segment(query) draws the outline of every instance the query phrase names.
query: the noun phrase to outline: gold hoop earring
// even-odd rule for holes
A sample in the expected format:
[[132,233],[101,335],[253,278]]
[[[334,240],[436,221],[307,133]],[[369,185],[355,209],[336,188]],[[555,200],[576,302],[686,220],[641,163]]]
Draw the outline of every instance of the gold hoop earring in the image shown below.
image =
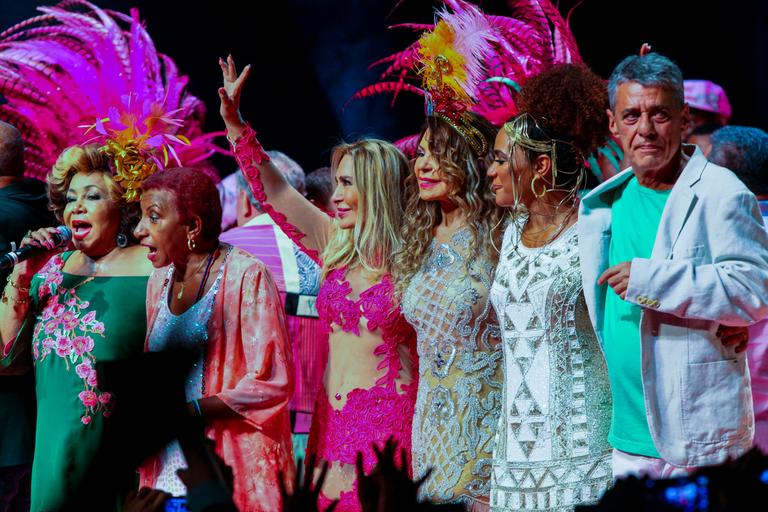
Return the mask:
[[530,187],[535,197],[539,199],[545,196],[547,191],[546,189],[546,185],[544,185],[544,187],[540,195],[536,190],[535,185],[536,181],[540,178],[539,175],[535,175],[532,180],[531,183]]
[[193,238],[191,237],[190,236],[187,240],[187,244],[188,248],[190,251],[194,251],[196,247],[196,244]]

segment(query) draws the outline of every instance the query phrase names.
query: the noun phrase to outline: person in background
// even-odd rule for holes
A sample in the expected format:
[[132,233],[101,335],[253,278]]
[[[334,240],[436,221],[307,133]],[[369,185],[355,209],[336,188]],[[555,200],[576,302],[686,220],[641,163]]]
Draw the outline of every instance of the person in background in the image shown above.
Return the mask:
[[[288,332],[292,347],[296,385],[290,406],[295,460],[303,459],[316,396],[320,388],[328,350],[328,335],[320,322],[314,305],[320,284],[320,267],[287,236],[264,211],[239,169],[235,175],[238,186],[237,205],[237,226],[221,235],[220,240],[255,255],[265,264],[272,274],[283,302]],[[268,155],[292,187],[301,193],[304,189],[304,172],[298,164],[282,153],[269,150]]]
[[714,132],[722,127],[722,124],[709,123],[700,125],[694,129],[686,142],[698,146],[701,150],[705,157],[709,156],[711,149],[711,137]]
[[732,114],[732,109],[724,89],[719,85],[707,80],[685,80],[683,85],[684,89],[684,99],[688,106],[689,112],[689,122],[683,130],[683,141],[687,143],[696,143],[689,139],[695,130],[703,125],[711,124],[722,126],[727,124]]
[[[0,432],[0,512],[29,508],[31,467],[33,454],[35,423],[34,373],[25,369],[23,375],[0,375]],[[37,180],[24,178],[24,146],[20,132],[10,124],[0,121],[0,255],[10,252],[12,241],[18,245],[27,232],[54,225],[55,219],[49,210],[45,184]],[[0,270],[0,283],[4,284],[11,270]]]
[[237,226],[237,205],[238,189],[236,172],[220,180],[216,185],[219,195],[220,202],[222,206],[222,219],[221,228],[223,232]]
[[609,127],[620,140],[631,167],[588,193],[581,202],[578,226],[584,293],[592,321],[606,357],[614,404],[609,441],[613,448],[613,477],[646,474],[656,478],[670,477],[741,455],[752,446],[753,414],[746,354],[718,340],[725,326],[745,327],[768,317],[768,240],[754,195],[731,172],[708,162],[698,148],[682,144],[681,137],[689,122],[681,70],[666,57],[653,53],[624,58],[609,77]]
[[[768,225],[768,159],[768,133],[758,128],[735,126],[726,126],[712,133],[712,150],[708,160],[718,165],[732,170],[757,197],[763,219]],[[754,442],[764,453],[768,454],[768,322],[764,321],[750,327],[749,332],[750,341],[747,347],[747,355],[752,386],[752,393],[755,416],[755,431]]]
[[332,200],[332,196],[334,188],[333,178],[330,167],[323,167],[313,171],[306,176],[306,197],[317,207],[331,216],[335,215],[335,206]]

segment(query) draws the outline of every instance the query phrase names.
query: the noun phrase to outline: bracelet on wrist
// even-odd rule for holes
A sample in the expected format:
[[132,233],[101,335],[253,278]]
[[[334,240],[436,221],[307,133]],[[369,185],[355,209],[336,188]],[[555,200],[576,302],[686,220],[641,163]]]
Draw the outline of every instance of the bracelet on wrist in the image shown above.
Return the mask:
[[[14,283],[13,278],[13,274],[9,274],[7,278],[6,279],[6,287],[9,283],[13,288],[21,292],[27,292],[31,291],[29,286],[25,286],[19,285],[19,279],[18,277]],[[31,283],[25,283],[28,285]]]
[[0,297],[0,301],[5,304],[6,304],[10,301],[17,305],[29,303],[29,298],[18,299],[13,297],[10,297],[7,295],[5,290],[3,290],[1,295]]

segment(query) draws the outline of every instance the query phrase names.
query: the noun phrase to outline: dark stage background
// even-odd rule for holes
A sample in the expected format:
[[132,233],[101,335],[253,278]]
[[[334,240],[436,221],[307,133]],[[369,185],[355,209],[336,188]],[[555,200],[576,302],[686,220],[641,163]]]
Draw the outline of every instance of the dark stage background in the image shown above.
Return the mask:
[[[423,106],[419,98],[402,95],[393,109],[387,96],[344,104],[355,91],[375,80],[377,73],[367,70],[368,64],[405,46],[416,39],[412,32],[387,30],[386,26],[400,22],[431,22],[437,2],[426,0],[405,0],[396,8],[397,0],[347,0],[219,1],[100,0],[98,6],[125,11],[138,6],[159,51],[174,57],[181,71],[190,77],[189,89],[208,105],[207,125],[210,130],[219,130],[217,87],[221,84],[216,58],[231,52],[240,66],[251,62],[254,68],[243,98],[243,114],[259,132],[264,147],[281,150],[293,157],[308,171],[328,163],[331,148],[338,140],[373,135],[393,140],[417,131],[422,119]],[[687,78],[707,78],[724,86],[735,111],[732,123],[768,128],[768,2],[761,0],[733,0],[717,2],[669,0],[622,1],[585,0],[572,12],[571,26],[586,62],[605,78],[624,55],[637,52],[644,40],[679,64]],[[35,7],[55,2],[0,0],[0,25],[2,29],[36,14]],[[508,15],[505,0],[489,0],[477,2],[488,12]],[[216,160],[223,174],[234,170],[231,160]],[[577,0],[560,1],[561,12],[567,13]]]

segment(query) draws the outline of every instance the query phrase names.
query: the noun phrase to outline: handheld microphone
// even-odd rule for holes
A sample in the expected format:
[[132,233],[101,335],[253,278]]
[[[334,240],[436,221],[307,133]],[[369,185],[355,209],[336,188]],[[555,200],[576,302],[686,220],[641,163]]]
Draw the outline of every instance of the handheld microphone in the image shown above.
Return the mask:
[[[47,252],[50,250],[43,247],[29,245],[10,252],[0,257],[0,270],[10,269],[18,263],[38,254]],[[56,227],[57,233],[51,234],[56,248],[64,247],[69,244],[73,235],[71,230],[65,226]]]

